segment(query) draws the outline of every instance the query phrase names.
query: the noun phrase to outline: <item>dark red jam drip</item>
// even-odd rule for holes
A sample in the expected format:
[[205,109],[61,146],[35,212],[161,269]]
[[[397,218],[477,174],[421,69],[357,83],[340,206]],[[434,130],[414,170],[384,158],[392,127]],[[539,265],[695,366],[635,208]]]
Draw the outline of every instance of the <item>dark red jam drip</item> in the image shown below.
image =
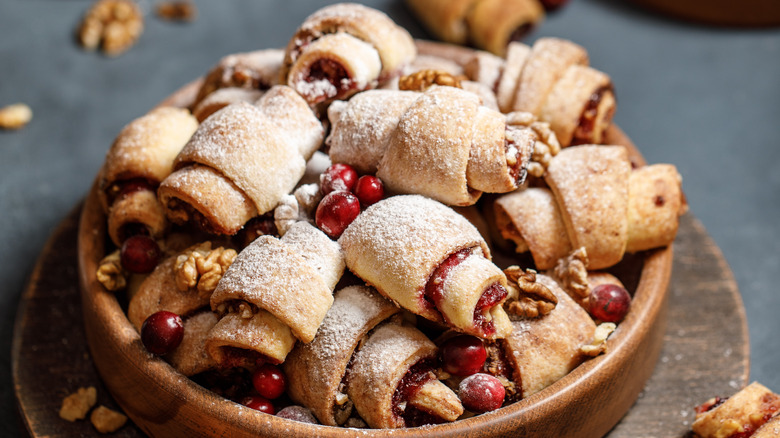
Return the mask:
[[584,144],[593,142],[593,133],[595,125],[595,120],[598,113],[598,107],[607,92],[612,92],[612,86],[603,86],[594,91],[591,95],[581,115],[578,126],[575,130],[571,143],[573,145]]
[[[508,153],[511,148],[515,148],[514,164],[508,168],[510,178],[515,182],[516,186],[519,186],[523,184],[527,176],[527,165],[533,152],[533,143],[525,145],[517,145],[515,141],[505,138],[505,152]],[[506,130],[517,129],[507,125]]]
[[[443,299],[443,287],[451,271],[473,253],[474,248],[465,248],[455,252],[446,258],[434,271],[426,285],[425,290],[425,298],[432,301],[436,307],[440,307]],[[495,325],[490,321],[486,320],[484,313],[485,309],[493,307],[506,297],[508,293],[500,284],[496,283],[485,290],[478,301],[474,311],[474,320],[475,326],[479,328],[481,332],[488,336],[495,333]]]
[[485,317],[485,310],[493,307],[499,303],[507,297],[508,293],[506,289],[498,283],[494,283],[484,292],[478,301],[474,311],[474,324],[479,327],[484,334],[489,336],[495,333],[495,326],[492,321],[488,321]]
[[[407,372],[401,380],[393,395],[392,402],[393,414],[403,418],[407,427],[415,427],[427,424],[438,424],[444,420],[417,408],[407,402],[417,393],[418,390],[426,383],[434,378],[433,372],[435,361],[432,359],[423,359],[414,364]],[[405,403],[405,408],[402,409],[402,403]]]

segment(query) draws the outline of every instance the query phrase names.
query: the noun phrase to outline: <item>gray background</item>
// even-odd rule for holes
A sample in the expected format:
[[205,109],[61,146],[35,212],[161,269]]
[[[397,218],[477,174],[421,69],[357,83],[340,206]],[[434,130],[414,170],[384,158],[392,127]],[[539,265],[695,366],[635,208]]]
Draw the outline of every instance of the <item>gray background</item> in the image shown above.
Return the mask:
[[[780,295],[776,279],[780,268],[780,146],[780,29],[747,30],[714,28],[670,20],[615,1],[574,0],[564,9],[548,17],[527,42],[546,35],[572,39],[588,49],[593,66],[612,75],[619,101],[616,122],[634,140],[649,162],[669,162],[679,167],[692,212],[703,222],[730,264],[740,288],[748,316],[751,344],[751,377],[780,392],[780,317]],[[0,436],[20,435],[10,369],[10,352],[14,317],[21,292],[48,235],[86,193],[112,141],[124,124],[139,116],[183,84],[205,73],[224,54],[285,45],[295,28],[307,15],[329,1],[197,0],[201,16],[192,24],[170,24],[148,15],[145,31],[137,45],[116,60],[80,50],[73,40],[74,29],[91,0],[0,0],[0,106],[22,101],[34,108],[34,121],[21,132],[0,132],[0,355]],[[428,37],[399,0],[364,2],[385,11],[418,38]],[[154,3],[149,0],[142,3],[148,11]]]

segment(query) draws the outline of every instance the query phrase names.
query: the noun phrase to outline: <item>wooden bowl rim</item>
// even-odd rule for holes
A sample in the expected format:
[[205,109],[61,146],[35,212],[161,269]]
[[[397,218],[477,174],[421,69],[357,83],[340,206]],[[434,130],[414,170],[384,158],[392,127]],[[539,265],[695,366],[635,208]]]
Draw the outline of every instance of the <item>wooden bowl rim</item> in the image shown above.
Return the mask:
[[[104,374],[117,371],[101,369],[96,343],[100,337],[116,341],[116,352],[123,355],[121,360],[138,373],[160,384],[158,388],[182,405],[184,413],[179,419],[186,420],[186,411],[203,412],[196,407],[210,410],[225,425],[261,436],[278,430],[298,436],[342,437],[347,436],[425,436],[456,437],[466,432],[490,434],[511,432],[522,426],[560,412],[572,400],[588,400],[589,388],[612,386],[610,380],[631,360],[639,344],[655,330],[664,330],[661,326],[653,327],[664,315],[673,256],[672,246],[646,252],[643,269],[634,295],[631,311],[608,341],[609,353],[585,361],[571,372],[540,392],[496,411],[446,424],[400,429],[354,429],[306,424],[265,414],[242,415],[251,410],[211,392],[179,373],[164,360],[147,352],[140,341],[140,335],[129,321],[114,294],[105,290],[94,276],[99,262],[105,254],[105,216],[99,201],[97,180],[89,192],[81,215],[78,234],[78,257],[82,304],[88,341],[93,358],[104,381],[108,380]],[[606,133],[612,144],[621,144],[627,147],[633,162],[644,165],[644,160],[628,137],[614,123]],[[199,84],[197,80],[186,85],[161,103],[183,106],[191,97]],[[422,41],[417,43],[423,53],[438,46],[461,57],[469,49]],[[602,433],[606,433],[630,408],[629,404]],[[106,382],[118,403],[124,408],[124,394],[117,394]],[[204,433],[220,435],[225,432],[216,428]],[[92,333],[92,324],[96,324],[95,328],[103,333]],[[129,416],[135,421],[134,414],[126,409]],[[659,351],[650,353],[657,359]]]

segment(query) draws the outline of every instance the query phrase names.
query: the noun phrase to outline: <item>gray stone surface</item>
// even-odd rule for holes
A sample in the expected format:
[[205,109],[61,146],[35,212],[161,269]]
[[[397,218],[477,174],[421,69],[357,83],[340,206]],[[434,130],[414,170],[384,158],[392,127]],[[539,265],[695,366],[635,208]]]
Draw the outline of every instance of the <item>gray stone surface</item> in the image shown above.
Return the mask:
[[[732,268],[745,302],[751,337],[751,377],[780,392],[780,341],[780,297],[774,277],[780,270],[780,152],[780,37],[779,29],[741,30],[706,27],[668,20],[625,5],[619,1],[573,0],[568,7],[548,18],[529,40],[548,35],[572,39],[589,49],[592,65],[612,75],[620,104],[615,120],[640,148],[649,162],[675,163],[684,177],[684,188],[693,213],[704,223]],[[74,27],[91,2],[70,0],[0,0],[0,106],[20,101],[32,106],[35,120],[21,132],[0,132],[0,391],[0,436],[20,436],[10,370],[10,349],[15,311],[22,289],[50,232],[85,195],[111,142],[123,125],[140,115],[183,84],[206,72],[223,54],[284,45],[304,17],[328,1],[197,0],[201,15],[193,24],[172,24],[147,16],[146,29],[138,44],[123,56],[113,59],[80,50],[73,40]],[[417,37],[428,37],[399,0],[365,2],[387,12]],[[141,2],[148,11],[155,2],[148,0]]]

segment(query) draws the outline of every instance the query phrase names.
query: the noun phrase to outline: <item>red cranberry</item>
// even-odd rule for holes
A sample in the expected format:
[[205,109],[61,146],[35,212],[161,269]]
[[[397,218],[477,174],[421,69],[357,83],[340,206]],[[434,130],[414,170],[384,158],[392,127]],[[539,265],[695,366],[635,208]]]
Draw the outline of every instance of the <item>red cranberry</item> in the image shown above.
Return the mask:
[[371,175],[364,175],[358,179],[354,192],[363,207],[367,207],[383,199],[384,195],[384,185],[380,179]]
[[336,191],[328,194],[322,199],[317,208],[315,215],[315,219],[317,226],[329,236],[334,239],[338,238],[349,225],[360,214],[360,204],[358,198],[354,196],[351,192],[343,191]]
[[181,343],[184,333],[184,328],[182,320],[180,316],[174,313],[167,311],[158,311],[147,318],[142,325],[141,330],[141,338],[142,342],[148,351],[156,355],[164,355],[174,350]]
[[449,339],[442,344],[440,354],[444,371],[457,376],[468,376],[479,372],[483,365],[487,357],[487,352],[482,342],[479,338],[468,335],[459,335]]
[[541,0],[542,5],[546,11],[550,12],[558,9],[564,6],[568,1],[569,0]]
[[342,190],[350,192],[354,190],[358,178],[357,173],[350,165],[338,163],[330,166],[320,177],[321,191],[324,196],[334,191]]
[[614,323],[622,321],[630,308],[631,298],[626,289],[614,284],[602,284],[593,288],[590,293],[589,300],[589,309],[591,316],[604,322],[612,322]]
[[284,408],[279,411],[276,415],[280,417],[296,421],[313,424],[318,424],[316,419],[310,410],[304,407],[295,405],[291,405]]
[[464,407],[473,412],[482,413],[498,409],[502,406],[505,395],[505,390],[501,382],[495,377],[488,374],[478,373],[465,378],[459,385],[459,396]]
[[248,407],[271,415],[275,415],[275,409],[272,403],[268,400],[263,397],[259,396],[248,396],[241,401],[241,405],[242,404]]
[[147,235],[141,234],[136,234],[126,239],[122,244],[120,251],[120,258],[122,266],[128,271],[134,273],[150,273],[157,265],[161,255],[161,251],[156,241]]
[[252,376],[252,382],[254,387],[259,394],[264,397],[271,400],[275,399],[282,395],[286,389],[286,378],[282,371],[277,367],[271,364],[264,364],[255,370]]

